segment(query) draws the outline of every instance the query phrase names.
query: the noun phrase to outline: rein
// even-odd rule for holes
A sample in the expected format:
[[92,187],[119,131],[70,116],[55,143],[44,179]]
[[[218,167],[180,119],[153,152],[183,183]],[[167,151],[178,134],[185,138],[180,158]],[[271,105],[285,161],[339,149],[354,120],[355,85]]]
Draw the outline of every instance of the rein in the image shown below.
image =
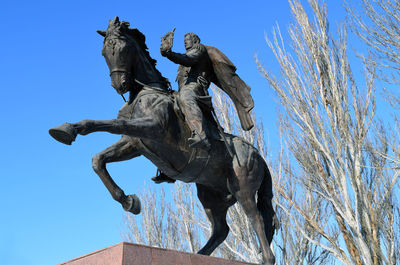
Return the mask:
[[[172,90],[171,88],[167,89],[167,90],[157,87],[148,85],[143,83],[136,79],[134,79],[134,83],[135,82],[143,87],[143,89],[148,88],[149,88],[157,92],[164,94],[170,94]],[[131,72],[123,69],[118,69],[119,68],[111,70],[109,76],[111,77],[113,73],[124,73],[127,75],[131,75]],[[124,95],[121,94],[122,98],[123,98],[124,102],[127,102],[124,96]],[[153,82],[151,83],[158,84],[162,84],[158,82]]]
[[[142,88],[149,88],[161,93],[166,94],[170,94],[172,90],[171,89],[167,89],[167,90],[152,86],[150,86],[141,82],[136,79],[134,79],[135,82],[140,85],[144,87]],[[155,84],[161,84],[158,82],[151,82]]]
[[160,94],[171,98],[172,100],[172,90],[167,90],[152,86],[146,85],[135,79],[134,80],[135,82],[143,87],[136,95],[133,101],[133,102],[130,103],[132,109],[134,109],[137,102],[142,96],[152,94]]

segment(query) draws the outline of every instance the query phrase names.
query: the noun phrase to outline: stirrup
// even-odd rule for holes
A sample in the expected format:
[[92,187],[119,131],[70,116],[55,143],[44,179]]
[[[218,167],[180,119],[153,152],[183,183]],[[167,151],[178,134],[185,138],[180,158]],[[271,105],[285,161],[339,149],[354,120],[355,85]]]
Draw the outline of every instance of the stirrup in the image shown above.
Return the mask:
[[151,179],[157,184],[159,184],[163,182],[171,183],[175,183],[173,182],[177,181],[169,177],[158,169],[157,168],[156,176],[152,177]]

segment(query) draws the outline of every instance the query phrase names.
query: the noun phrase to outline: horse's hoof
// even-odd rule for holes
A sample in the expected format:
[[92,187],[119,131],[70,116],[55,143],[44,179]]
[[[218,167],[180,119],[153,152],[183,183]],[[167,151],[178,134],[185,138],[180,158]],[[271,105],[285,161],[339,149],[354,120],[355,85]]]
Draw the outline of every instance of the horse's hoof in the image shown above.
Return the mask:
[[61,125],[50,129],[49,132],[50,135],[56,140],[62,143],[69,145],[74,141],[77,135],[76,129],[69,123],[65,123]]
[[141,211],[141,206],[140,199],[135,195],[127,195],[125,201],[122,205],[125,211],[131,212],[132,213],[136,215],[140,213]]

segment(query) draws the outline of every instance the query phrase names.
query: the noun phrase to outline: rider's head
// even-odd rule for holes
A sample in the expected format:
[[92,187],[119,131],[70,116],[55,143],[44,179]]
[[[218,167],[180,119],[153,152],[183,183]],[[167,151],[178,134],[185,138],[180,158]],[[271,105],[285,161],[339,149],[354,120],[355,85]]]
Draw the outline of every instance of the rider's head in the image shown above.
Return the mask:
[[197,34],[191,33],[186,33],[185,35],[184,42],[186,50],[188,50],[194,48],[200,44],[200,39]]

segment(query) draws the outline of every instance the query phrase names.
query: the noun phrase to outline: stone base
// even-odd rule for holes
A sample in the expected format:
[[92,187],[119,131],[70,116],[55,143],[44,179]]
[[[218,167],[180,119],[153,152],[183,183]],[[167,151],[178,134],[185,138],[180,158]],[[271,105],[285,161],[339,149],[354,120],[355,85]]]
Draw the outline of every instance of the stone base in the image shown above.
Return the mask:
[[118,244],[105,248],[60,264],[61,265],[139,265],[215,265],[238,265],[251,264],[247,263],[227,260],[219,258],[170,250],[158,248],[123,242]]

